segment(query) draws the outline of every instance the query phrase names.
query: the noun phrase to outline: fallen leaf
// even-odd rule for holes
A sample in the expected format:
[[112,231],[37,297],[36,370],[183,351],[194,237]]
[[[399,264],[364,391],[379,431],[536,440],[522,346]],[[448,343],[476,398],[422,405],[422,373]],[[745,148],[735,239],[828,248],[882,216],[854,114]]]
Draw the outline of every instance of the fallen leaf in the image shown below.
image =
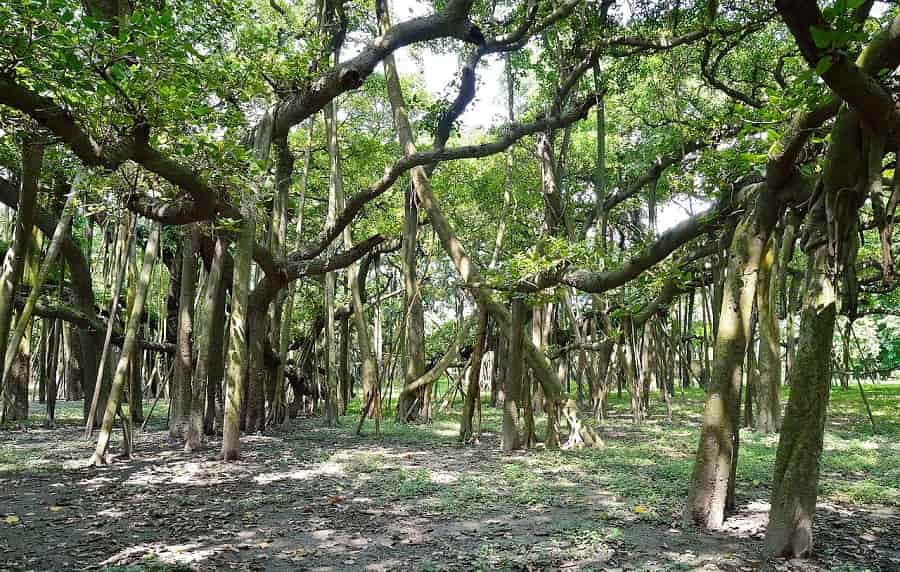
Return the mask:
[[16,525],[20,523],[20,519],[18,516],[14,515],[8,515],[5,520],[8,525],[12,526]]

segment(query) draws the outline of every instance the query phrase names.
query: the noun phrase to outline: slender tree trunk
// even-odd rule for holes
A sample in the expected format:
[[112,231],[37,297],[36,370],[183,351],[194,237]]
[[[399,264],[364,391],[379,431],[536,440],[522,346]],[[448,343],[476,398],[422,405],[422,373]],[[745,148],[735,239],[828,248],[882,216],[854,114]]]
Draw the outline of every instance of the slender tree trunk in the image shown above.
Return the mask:
[[50,337],[48,341],[48,347],[47,364],[45,369],[47,381],[47,423],[49,427],[55,426],[55,408],[58,395],[58,386],[57,377],[61,331],[63,324],[61,320],[54,320],[50,327]]
[[[364,278],[361,273],[359,263],[354,263],[349,268],[348,277],[351,293],[351,300],[361,364],[362,402],[363,406],[361,417],[372,415],[376,422],[376,431],[380,431],[381,412],[380,401],[380,385],[378,379],[378,368],[364,309],[363,296],[365,289]],[[366,411],[366,403],[371,403],[370,411]],[[348,241],[344,246],[351,247],[352,243]]]
[[[410,171],[419,201],[419,206],[427,212],[434,230],[445,252],[450,258],[463,283],[468,286],[476,286],[483,283],[478,267],[468,255],[463,245],[450,225],[437,199],[432,192],[430,182],[423,168],[417,167]],[[527,362],[541,385],[545,398],[557,405],[569,407],[563,386],[547,359],[529,340],[524,343],[524,351]],[[484,304],[491,317],[501,329],[508,330],[510,317],[506,308],[495,300],[488,290],[480,288],[472,288],[479,303]],[[387,80],[389,98],[395,113],[395,121],[411,132],[405,113],[396,113],[400,109],[407,109],[399,83]]]
[[[756,406],[755,429],[759,432],[766,434],[777,431],[780,423],[781,360],[780,355],[780,329],[776,306],[776,302],[780,277],[780,268],[777,245],[774,236],[769,239],[761,260],[757,292],[758,326],[760,335],[759,368],[758,386],[755,394]],[[783,235],[782,241],[789,238]]]
[[134,304],[126,325],[125,337],[113,380],[111,389],[94,454],[91,459],[91,464],[98,465],[108,463],[107,451],[112,432],[114,419],[119,408],[122,391],[126,382],[129,362],[133,359],[137,345],[137,337],[154,263],[158,253],[160,237],[160,227],[158,223],[154,223],[145,250],[141,272],[136,287]]
[[349,347],[350,329],[349,317],[345,317],[340,320],[340,335],[338,361],[339,361],[338,374],[339,387],[341,399],[341,414],[346,416],[351,396],[350,365]]
[[[325,278],[326,336],[327,371],[325,389],[326,425],[335,426],[339,423],[340,408],[338,389],[338,377],[339,363],[337,329],[337,322],[335,318],[337,276],[336,272],[329,272]],[[336,218],[343,192],[336,102],[332,101],[325,106],[325,121],[328,151],[330,158],[330,170],[327,223],[331,225]],[[338,60],[339,47],[335,52],[335,60]]]
[[211,381],[210,371],[214,368],[213,360],[221,357],[221,353],[213,350],[213,341],[221,343],[221,336],[214,340],[214,334],[217,329],[215,323],[224,319],[216,310],[220,298],[224,298],[223,263],[227,247],[222,237],[216,237],[214,253],[207,278],[207,286],[204,294],[202,315],[206,320],[206,325],[202,329],[198,341],[197,371],[192,388],[191,408],[186,437],[185,452],[199,451],[204,429],[204,413],[210,405],[206,401],[208,394],[208,385]]
[[473,424],[474,416],[480,402],[480,381],[488,315],[486,309],[479,307],[477,332],[472,352],[466,396],[460,424],[460,431],[459,440],[463,443],[469,443],[478,439],[474,431]]
[[[404,222],[401,246],[401,253],[407,314],[405,321],[406,360],[404,378],[406,384],[411,383],[425,373],[425,343],[424,309],[417,277],[417,239],[419,212],[418,196],[419,188],[429,180],[423,167],[417,167],[411,170],[412,187],[407,189],[404,202]],[[405,154],[410,155],[416,153],[416,148],[413,133],[409,123],[408,112],[403,96],[399,76],[393,54],[388,54],[383,61],[384,72],[394,117],[394,123],[400,144]],[[388,0],[378,0],[379,29],[383,32],[391,27]],[[422,401],[425,405],[421,408],[427,421],[430,416],[426,396],[423,392]],[[407,411],[411,405],[408,398],[397,405],[401,411]],[[407,419],[411,416],[407,413],[400,415],[399,419]]]
[[754,308],[751,319],[751,324],[746,355],[746,367],[745,378],[746,382],[743,389],[742,401],[744,409],[743,420],[743,427],[755,427],[754,406],[758,389],[760,376],[759,369],[759,361],[755,336],[758,323],[758,311]]
[[247,333],[248,305],[252,257],[255,238],[255,206],[250,196],[244,196],[243,215],[234,264],[230,326],[229,330],[228,359],[226,375],[226,388],[221,457],[226,461],[232,461],[240,458],[240,421],[243,396],[243,381],[248,362]]
[[120,295],[128,263],[129,253],[132,247],[136,226],[129,223],[129,218],[125,217],[121,222],[117,241],[118,261],[117,269],[112,287],[112,295],[109,308],[107,328],[91,399],[91,403],[86,417],[85,432],[85,437],[90,437],[95,427],[96,411],[105,410],[106,398],[104,385],[111,347],[111,340],[114,329]]
[[184,229],[182,244],[182,257],[179,294],[176,357],[169,424],[169,434],[172,439],[184,436],[190,411],[191,389],[191,380],[193,373],[193,327],[197,277],[197,256],[199,237],[199,227],[195,224]]
[[[285,367],[291,335],[291,330],[293,315],[295,284],[291,283],[288,288],[283,305],[279,349],[279,365],[276,371],[276,382],[281,385],[280,391],[284,392]],[[296,227],[296,239],[299,244],[302,240],[306,193],[308,181],[312,147],[312,137],[314,122],[312,118],[308,121],[306,149],[304,155],[304,163],[300,186],[300,198],[298,207]],[[293,173],[293,158],[285,140],[284,145],[279,154],[279,160],[285,163],[280,169],[282,173]],[[294,402],[298,403],[302,396],[294,394]],[[289,187],[290,181],[281,183]],[[290,416],[295,417],[296,413]]]
[[644,411],[642,393],[642,388],[636,367],[634,323],[630,314],[622,316],[621,325],[623,332],[620,344],[620,362],[625,374],[631,398],[632,419],[635,425],[642,425]]

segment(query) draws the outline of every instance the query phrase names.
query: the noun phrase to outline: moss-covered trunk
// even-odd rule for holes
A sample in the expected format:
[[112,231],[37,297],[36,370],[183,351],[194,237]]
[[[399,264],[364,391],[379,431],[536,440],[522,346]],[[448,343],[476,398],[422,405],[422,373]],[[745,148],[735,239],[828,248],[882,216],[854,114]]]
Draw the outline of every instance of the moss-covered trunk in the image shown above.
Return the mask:
[[762,232],[754,209],[745,214],[736,227],[729,252],[727,273],[725,277],[715,343],[715,357],[685,515],[686,521],[707,529],[721,528],[729,499],[729,489],[739,445],[740,399],[744,363],[750,331],[753,301],[756,294],[757,272],[766,238]]
[[507,334],[508,346],[504,392],[501,444],[502,451],[509,452],[520,447],[522,443],[522,437],[519,426],[519,410],[522,404],[522,386],[524,370],[523,341],[525,325],[527,318],[527,306],[522,298],[514,298],[512,302],[511,317]]
[[213,334],[217,331],[221,334],[221,327],[216,328],[216,322],[224,319],[216,310],[219,298],[224,295],[223,268],[226,247],[222,238],[217,237],[212,261],[209,269],[201,314],[206,323],[201,329],[197,340],[198,350],[196,375],[193,382],[190,414],[187,428],[185,450],[189,452],[199,450],[204,429],[204,416],[210,405],[207,401],[214,402],[215,394],[209,396],[208,385],[211,380],[210,372],[214,368],[213,360],[221,358],[221,353],[213,350],[213,343],[221,343],[221,336],[214,340]]
[[129,364],[134,357],[137,344],[137,337],[152,272],[159,249],[160,235],[160,227],[158,223],[154,223],[145,249],[141,271],[136,284],[134,302],[126,324],[124,341],[122,345],[122,350],[116,368],[96,447],[91,460],[91,464],[104,464],[108,462],[107,451],[112,432],[114,419],[119,409],[122,392],[128,376]]
[[[775,464],[769,522],[765,542],[766,555],[788,557],[807,557],[813,552],[813,518],[815,510],[826,413],[832,374],[832,345],[839,295],[837,284],[845,285],[845,266],[854,259],[858,241],[851,240],[858,231],[858,211],[866,198],[869,179],[882,176],[880,167],[883,148],[873,137],[864,137],[857,113],[844,108],[840,113],[832,130],[826,165],[822,178],[822,190],[807,215],[804,249],[808,259],[797,348],[791,375],[791,391],[784,418]],[[876,168],[867,173],[867,154],[877,153]]]
[[488,315],[486,309],[479,307],[478,314],[478,323],[476,336],[471,357],[466,395],[460,425],[459,441],[463,443],[468,443],[478,438],[474,429],[474,420],[476,412],[480,407],[480,381],[485,342]]
[[193,368],[193,336],[194,306],[197,278],[197,255],[199,236],[199,227],[195,224],[184,229],[182,248],[182,254],[178,310],[176,358],[171,399],[171,407],[169,423],[169,435],[174,438],[185,435],[190,409],[191,391]]
[[[6,356],[8,340],[11,328],[16,293],[24,271],[29,246],[32,240],[32,233],[36,200],[43,162],[44,145],[28,138],[22,146],[22,182],[18,200],[13,242],[12,246],[8,248],[0,272],[0,356]],[[3,363],[0,363],[0,378],[7,378],[10,383],[15,382],[18,396],[16,400],[17,405],[13,407],[12,392],[7,391],[5,382],[2,393],[3,402],[1,405],[4,418],[21,419],[21,393],[22,365],[10,372],[12,377],[5,375]],[[27,416],[27,377],[25,383],[25,416]],[[23,363],[26,370],[28,362],[27,357]]]
[[223,419],[223,436],[221,453],[222,459],[228,461],[240,459],[240,421],[243,396],[243,378],[248,365],[247,334],[248,306],[251,272],[251,266],[255,236],[255,206],[249,197],[244,197],[243,216],[236,251],[233,275],[232,296],[226,377],[225,409]]
[[776,242],[774,236],[769,239],[761,261],[757,294],[758,324],[760,336],[759,363],[759,373],[757,390],[755,395],[756,404],[755,430],[764,433],[777,432],[780,422],[780,399],[781,377],[780,342],[780,328],[776,308],[776,298],[780,276],[780,268]]

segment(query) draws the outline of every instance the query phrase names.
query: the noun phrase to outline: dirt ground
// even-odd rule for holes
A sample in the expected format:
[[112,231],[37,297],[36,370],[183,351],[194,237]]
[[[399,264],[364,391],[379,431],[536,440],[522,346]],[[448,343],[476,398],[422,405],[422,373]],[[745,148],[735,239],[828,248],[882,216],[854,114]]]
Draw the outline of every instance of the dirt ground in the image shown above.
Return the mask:
[[[0,433],[0,450],[16,468],[0,471],[0,569],[7,570],[393,570],[735,570],[874,571],[900,570],[900,513],[895,505],[868,506],[824,500],[817,515],[817,557],[807,561],[764,563],[758,558],[766,523],[768,491],[764,482],[739,490],[740,508],[721,533],[700,535],[683,529],[676,499],[667,504],[667,478],[683,480],[685,474],[655,462],[638,464],[633,470],[652,475],[664,492],[660,494],[620,494],[637,473],[603,474],[602,465],[585,464],[586,454],[602,463],[604,452],[539,452],[500,455],[498,435],[487,431],[476,446],[457,446],[451,422],[357,438],[350,418],[339,429],[325,429],[319,419],[297,419],[270,434],[243,437],[244,459],[231,465],[215,460],[219,442],[211,441],[202,455],[186,454],[160,430],[145,432],[138,437],[135,457],[101,469],[84,466],[92,446],[73,425],[51,430],[35,428]],[[645,437],[624,427],[604,430],[608,448],[636,446]],[[680,463],[689,466],[690,437],[673,449]]]

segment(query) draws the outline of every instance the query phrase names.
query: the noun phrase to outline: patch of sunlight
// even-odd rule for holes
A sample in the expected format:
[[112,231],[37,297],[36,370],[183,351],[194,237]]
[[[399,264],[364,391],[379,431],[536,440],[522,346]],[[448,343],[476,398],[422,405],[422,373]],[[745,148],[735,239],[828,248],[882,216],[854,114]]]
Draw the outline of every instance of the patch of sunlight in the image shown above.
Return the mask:
[[451,437],[455,436],[459,434],[458,428],[456,429],[432,429],[431,432],[436,435],[444,437]]
[[124,511],[117,509],[107,509],[97,513],[97,516],[105,517],[110,518],[122,518],[126,516],[126,514]]
[[68,470],[76,470],[86,468],[90,465],[90,458],[86,457],[77,459],[63,461],[62,465],[63,469]]
[[181,544],[167,545],[158,544],[149,546],[145,545],[147,552],[144,557],[145,561],[157,559],[167,564],[190,565],[195,565],[221,552],[231,549],[230,545],[210,546],[205,546],[200,543],[194,542]]
[[222,464],[215,462],[189,462],[165,467],[150,467],[135,473],[124,483],[130,485],[151,485],[163,482],[167,483],[198,486],[205,486],[222,483]]
[[459,481],[459,476],[455,473],[453,473],[446,471],[435,469],[431,471],[430,479],[433,483],[440,484],[450,484],[455,483]]
[[308,480],[324,476],[332,476],[343,477],[347,476],[343,463],[341,463],[330,460],[319,464],[317,467],[310,469],[302,469],[258,474],[252,479],[255,483],[264,485],[283,480]]
[[97,476],[97,477],[82,480],[77,483],[80,485],[90,487],[98,487],[107,484],[113,483],[116,480],[110,477]]

